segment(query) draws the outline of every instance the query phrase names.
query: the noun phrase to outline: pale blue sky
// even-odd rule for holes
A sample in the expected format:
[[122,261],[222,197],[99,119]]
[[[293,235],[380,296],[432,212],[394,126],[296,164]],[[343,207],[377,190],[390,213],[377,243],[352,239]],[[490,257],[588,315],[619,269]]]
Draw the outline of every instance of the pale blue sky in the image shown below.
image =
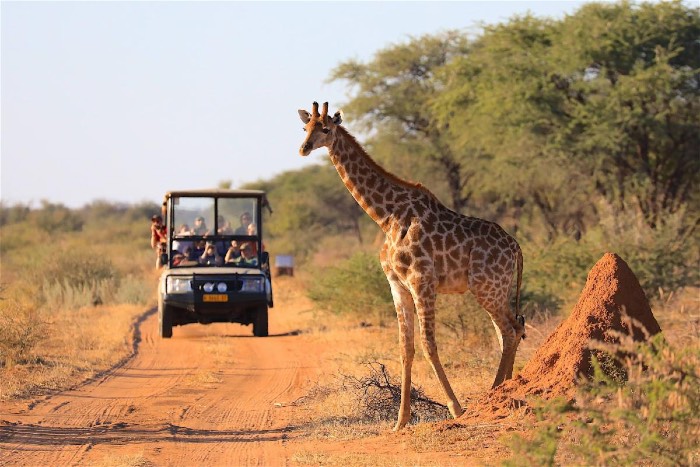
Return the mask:
[[492,24],[529,11],[539,16],[561,17],[575,12],[584,2],[577,1],[519,2],[0,2],[0,113],[1,197],[3,203],[37,203],[43,199],[77,208],[97,199],[118,202],[160,201],[166,190],[215,187],[222,180],[233,180],[234,187],[319,161],[318,153],[304,159],[296,153],[303,138],[297,108],[309,108],[313,100],[329,101],[332,112],[348,100],[347,90],[339,83],[325,83],[333,67],[348,59],[370,60],[378,50],[414,37],[455,28],[477,33],[479,22]]

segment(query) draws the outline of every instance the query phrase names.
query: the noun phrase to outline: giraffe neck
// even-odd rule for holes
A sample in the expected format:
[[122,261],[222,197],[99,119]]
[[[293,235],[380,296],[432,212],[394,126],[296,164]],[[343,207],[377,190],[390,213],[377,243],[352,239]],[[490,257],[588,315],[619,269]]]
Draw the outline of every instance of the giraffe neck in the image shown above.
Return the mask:
[[329,149],[330,158],[347,189],[362,208],[386,233],[390,228],[392,219],[401,218],[408,199],[432,194],[420,185],[403,180],[387,172],[372,159],[355,139],[342,127],[338,126],[335,130],[336,134],[335,138]]

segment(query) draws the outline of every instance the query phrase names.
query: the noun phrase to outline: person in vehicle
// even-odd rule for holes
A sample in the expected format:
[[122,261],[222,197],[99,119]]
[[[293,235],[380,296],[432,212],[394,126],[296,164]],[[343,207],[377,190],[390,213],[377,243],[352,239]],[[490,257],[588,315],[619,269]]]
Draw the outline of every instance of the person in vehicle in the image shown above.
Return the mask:
[[203,236],[208,234],[208,230],[204,219],[202,216],[198,216],[197,218],[196,216],[193,232],[194,235],[199,235]]
[[230,263],[235,263],[238,258],[240,258],[240,249],[237,241],[232,239],[231,245],[228,249],[225,256],[225,263],[229,264]]
[[240,256],[232,263],[239,266],[258,266],[258,260],[257,256],[253,254],[253,250],[250,242],[244,242],[240,247]]
[[[247,235],[256,236],[258,235],[257,229],[257,225],[256,224],[251,222],[252,223],[248,224],[247,231]],[[253,253],[253,255],[257,256],[258,250],[258,245],[256,241],[253,241],[248,243],[252,244],[251,245]],[[265,246],[263,242],[262,246],[262,250],[265,251]]]
[[203,265],[221,265],[222,260],[217,251],[216,246],[212,243],[208,243],[203,254],[201,256],[199,262]]
[[217,233],[220,235],[232,235],[234,232],[230,222],[225,220],[224,216],[219,215],[218,218],[218,226]]
[[194,245],[192,251],[194,258],[199,258],[204,254],[206,247],[206,242],[203,240],[199,240],[194,243]]
[[248,235],[248,227],[252,222],[252,218],[251,213],[247,211],[241,214],[240,219],[241,225],[235,231],[235,235]]
[[182,258],[179,259],[177,266],[183,267],[190,266],[194,266],[199,264],[196,258],[198,258],[194,255],[194,251],[191,246],[187,246],[182,254]]
[[[172,245],[173,250],[177,250],[178,252],[182,253],[186,247],[191,246],[192,242],[188,241],[177,240],[173,240]],[[192,234],[188,225],[182,223],[176,234],[178,236],[188,236]]]

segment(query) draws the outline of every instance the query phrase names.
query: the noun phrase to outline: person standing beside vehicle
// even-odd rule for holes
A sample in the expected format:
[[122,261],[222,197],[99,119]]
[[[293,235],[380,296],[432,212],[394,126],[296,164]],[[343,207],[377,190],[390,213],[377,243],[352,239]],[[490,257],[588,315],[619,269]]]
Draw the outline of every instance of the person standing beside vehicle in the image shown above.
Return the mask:
[[151,246],[156,252],[156,268],[162,267],[162,255],[165,250],[165,246],[167,243],[167,230],[163,222],[162,216],[158,215],[154,215],[151,219]]

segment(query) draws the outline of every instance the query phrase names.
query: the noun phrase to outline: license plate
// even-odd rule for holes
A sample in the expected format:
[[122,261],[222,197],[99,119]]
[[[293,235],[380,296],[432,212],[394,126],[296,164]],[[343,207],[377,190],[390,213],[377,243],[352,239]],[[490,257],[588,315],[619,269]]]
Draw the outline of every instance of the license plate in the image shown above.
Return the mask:
[[224,294],[207,294],[203,295],[203,301],[206,302],[227,302],[228,300],[228,295]]

